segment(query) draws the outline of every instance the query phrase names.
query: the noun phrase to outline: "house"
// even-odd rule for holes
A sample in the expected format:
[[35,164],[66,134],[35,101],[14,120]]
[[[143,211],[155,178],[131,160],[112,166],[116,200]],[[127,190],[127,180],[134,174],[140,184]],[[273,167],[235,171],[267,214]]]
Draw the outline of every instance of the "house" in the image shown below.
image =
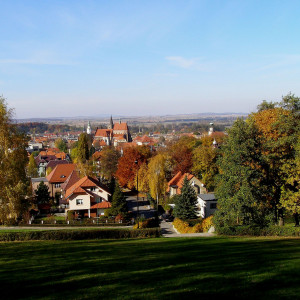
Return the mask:
[[111,195],[106,187],[100,183],[97,179],[89,176],[85,176],[76,182],[70,187],[66,191],[65,195],[65,199],[68,204],[68,211],[73,211],[77,216],[84,217],[98,217],[105,214],[103,212],[112,206],[108,200],[109,195]]
[[67,180],[70,175],[75,169],[76,165],[74,164],[58,164],[51,172],[46,178],[47,178],[49,185],[50,196],[53,198],[55,197],[59,198],[62,194],[62,190],[61,185]]
[[168,186],[167,191],[170,195],[170,197],[171,197],[177,194],[181,194],[181,189],[183,185],[184,179],[186,177],[191,185],[194,187],[196,193],[199,194],[203,194],[207,193],[207,191],[202,182],[193,175],[189,173],[183,173],[180,171],[168,182]]
[[213,215],[217,208],[217,199],[216,199],[214,194],[212,193],[208,193],[210,194],[198,194],[197,197],[197,206],[199,209],[198,217],[199,216],[203,218],[206,218],[212,215]]

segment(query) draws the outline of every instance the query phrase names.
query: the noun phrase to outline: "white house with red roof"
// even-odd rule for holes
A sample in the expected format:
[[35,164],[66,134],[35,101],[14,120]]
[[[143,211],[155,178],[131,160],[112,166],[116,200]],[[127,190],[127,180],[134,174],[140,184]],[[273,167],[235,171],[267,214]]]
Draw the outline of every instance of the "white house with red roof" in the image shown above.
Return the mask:
[[103,185],[96,179],[89,176],[85,176],[76,182],[70,187],[66,191],[65,195],[65,199],[68,203],[68,207],[67,211],[73,211],[78,215],[82,217],[98,217],[104,214],[105,209],[111,208],[111,204],[108,200],[110,194],[107,188]]
[[207,193],[207,191],[202,182],[192,174],[188,173],[183,173],[180,171],[168,182],[168,186],[167,191],[170,195],[170,197],[177,194],[181,194],[181,189],[183,185],[184,179],[186,177],[191,185],[193,186],[196,192],[196,194],[203,194]]

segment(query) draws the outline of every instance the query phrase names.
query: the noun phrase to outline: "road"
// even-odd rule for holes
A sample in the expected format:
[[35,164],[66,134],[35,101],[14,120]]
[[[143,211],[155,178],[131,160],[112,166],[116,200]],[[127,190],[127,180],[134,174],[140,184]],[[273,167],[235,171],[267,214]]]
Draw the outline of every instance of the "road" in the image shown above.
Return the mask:
[[146,218],[146,219],[150,218],[155,217],[156,211],[155,209],[151,209],[149,201],[145,200],[144,197],[139,197],[139,199],[137,202],[137,197],[135,196],[129,196],[126,198],[127,202],[128,210],[133,212],[134,217],[137,217],[137,211],[139,216],[139,217]]

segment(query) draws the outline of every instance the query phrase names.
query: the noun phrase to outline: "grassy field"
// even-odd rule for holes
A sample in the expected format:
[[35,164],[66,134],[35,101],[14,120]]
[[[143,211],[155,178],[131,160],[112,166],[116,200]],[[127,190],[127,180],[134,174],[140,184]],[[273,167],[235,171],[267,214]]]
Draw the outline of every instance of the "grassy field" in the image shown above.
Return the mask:
[[0,243],[0,291],[1,299],[82,299],[88,298],[109,299],[214,299],[226,296],[233,299],[298,299],[300,294],[300,240],[289,238],[235,238],[217,237],[215,238],[167,238],[133,240],[49,241],[16,242]]

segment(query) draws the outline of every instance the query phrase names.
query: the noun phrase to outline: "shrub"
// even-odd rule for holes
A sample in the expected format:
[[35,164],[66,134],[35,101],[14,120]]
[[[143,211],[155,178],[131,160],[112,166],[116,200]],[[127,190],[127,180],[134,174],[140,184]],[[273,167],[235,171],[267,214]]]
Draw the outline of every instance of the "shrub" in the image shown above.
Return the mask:
[[52,230],[42,231],[44,230],[36,231],[8,232],[0,233],[0,241],[16,241],[39,240],[74,240],[97,239],[112,239],[135,238],[141,238],[160,237],[161,233],[159,228],[151,228],[147,229],[134,230],[128,229],[112,229],[90,230]]
[[74,220],[74,215],[73,211],[68,211],[67,214],[67,218],[69,221]]
[[138,222],[138,224],[136,224],[132,227],[135,229],[140,228],[140,229],[147,228],[154,228],[159,227],[159,224],[157,219],[155,218],[151,218],[149,219],[143,220]]
[[203,218],[202,224],[203,232],[207,232],[213,225],[213,217],[212,215],[208,217],[204,219]]
[[240,236],[292,236],[300,236],[300,227],[279,226],[275,225],[271,225],[267,227],[251,226],[252,225],[245,226],[241,226],[236,225],[238,226],[231,226],[217,227],[217,233],[221,235]]
[[175,228],[178,232],[183,234],[186,233],[196,233],[207,232],[212,225],[212,216],[209,217],[203,220],[195,219],[184,221],[176,217],[173,223],[173,224]]

